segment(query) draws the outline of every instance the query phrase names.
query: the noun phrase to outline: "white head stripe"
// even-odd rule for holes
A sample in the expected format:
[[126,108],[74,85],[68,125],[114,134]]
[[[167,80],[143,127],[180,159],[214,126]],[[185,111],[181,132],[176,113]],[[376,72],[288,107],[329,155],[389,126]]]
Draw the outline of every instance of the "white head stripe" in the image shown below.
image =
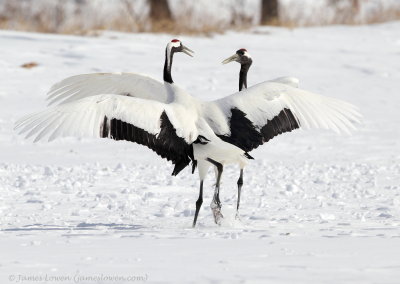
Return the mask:
[[179,41],[175,42],[169,42],[167,46],[170,51],[172,48],[173,47],[179,47],[181,44],[181,42]]
[[251,58],[251,56],[246,50],[243,55],[249,58]]

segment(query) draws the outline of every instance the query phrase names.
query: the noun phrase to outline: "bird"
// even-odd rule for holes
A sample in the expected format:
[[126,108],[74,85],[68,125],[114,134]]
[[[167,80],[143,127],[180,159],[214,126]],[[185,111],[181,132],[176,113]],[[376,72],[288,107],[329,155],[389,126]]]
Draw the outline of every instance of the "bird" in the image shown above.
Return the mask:
[[[248,50],[244,48],[240,48],[231,56],[222,61],[222,64],[226,64],[232,62],[238,62],[241,66],[239,74],[239,92],[243,90],[243,89],[247,89],[247,75],[250,68],[253,62],[252,58]],[[293,87],[298,88],[299,84],[299,79],[292,77],[279,77],[269,81],[271,82],[275,82],[289,85]],[[239,220],[239,212],[241,193],[242,188],[243,184],[243,170],[241,168],[239,178],[237,181],[238,191],[238,195],[236,207],[236,213],[235,218]]]
[[[248,152],[267,142],[275,136],[299,128],[321,128],[348,133],[356,129],[355,124],[360,122],[361,116],[355,106],[340,100],[319,95],[284,84],[276,82],[263,82],[223,98],[211,101],[203,101],[192,96],[173,82],[168,76],[171,54],[168,50],[168,43],[166,53],[167,68],[164,68],[164,88],[166,95],[164,102],[146,96],[138,97],[123,93],[97,94],[67,101],[73,94],[65,97],[61,104],[51,106],[40,112],[29,115],[16,122],[15,129],[26,138],[32,137],[36,141],[68,136],[106,138],[117,140],[125,140],[144,145],[175,165],[173,174],[177,174],[192,162],[192,172],[197,166],[200,179],[200,188],[192,227],[196,226],[198,215],[203,202],[203,183],[209,168],[213,166],[217,168],[217,177],[211,207],[215,223],[220,225],[223,219],[219,197],[220,182],[224,167],[228,164],[239,164],[241,171],[252,158]],[[147,86],[143,82],[142,89]],[[150,86],[155,81],[149,81]]]
[[[239,90],[240,92],[243,88],[247,88],[247,75],[250,68],[253,62],[252,58],[250,54],[247,49],[243,48],[237,50],[236,53],[222,61],[222,64],[226,64],[234,61],[240,63],[241,67],[239,75]],[[286,77],[279,77],[268,81],[275,82],[285,84],[298,88],[300,81],[298,78],[285,76]]]
[[[119,72],[111,73],[102,73],[82,74],[69,77],[53,85],[47,95],[47,99],[50,105],[59,105],[75,101],[95,95],[104,94],[109,94],[153,100],[165,103],[172,99],[171,85],[174,83],[172,77],[172,66],[174,54],[181,52],[193,57],[194,51],[187,47],[178,39],[172,39],[167,45],[165,51],[165,58],[163,72],[163,83],[146,75],[138,73],[123,73]],[[177,175],[189,162],[188,158],[183,156],[179,158],[176,154],[170,153],[168,155],[162,154],[164,158],[173,162],[175,166],[172,175]],[[114,133],[113,138],[116,140],[124,139]],[[59,132],[55,132],[53,137],[49,137],[49,141],[55,139]],[[139,144],[145,142],[138,138],[140,141],[134,141]],[[113,120],[106,123],[117,123]],[[60,126],[57,131],[61,131]]]
[[178,39],[172,39],[167,45],[165,51],[165,58],[163,72],[163,83],[146,75],[138,73],[121,72],[107,73],[96,73],[75,75],[67,78],[53,85],[47,94],[46,100],[52,105],[65,103],[95,95],[104,94],[115,94],[141,98],[145,99],[154,100],[165,103],[170,99],[167,85],[174,83],[172,77],[172,66],[174,54],[181,52],[193,57],[194,52],[186,46]]

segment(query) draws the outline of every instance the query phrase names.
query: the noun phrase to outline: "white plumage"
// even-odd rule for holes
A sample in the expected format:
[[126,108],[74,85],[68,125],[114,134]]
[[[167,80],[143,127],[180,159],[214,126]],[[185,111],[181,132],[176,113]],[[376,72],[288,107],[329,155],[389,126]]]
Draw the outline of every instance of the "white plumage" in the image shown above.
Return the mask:
[[299,122],[302,129],[318,128],[323,129],[332,130],[338,133],[350,133],[351,130],[355,130],[354,123],[360,123],[360,115],[356,107],[350,104],[340,100],[315,94],[289,85],[273,82],[264,82],[232,95],[210,103],[217,106],[222,112],[222,116],[217,114],[217,108],[212,107],[213,111],[208,112],[206,116],[215,130],[222,129],[227,129],[227,119],[222,119],[222,117],[229,117],[231,108],[237,108],[247,114],[247,118],[252,121],[256,127],[262,127],[270,120],[274,118],[282,109],[287,108],[291,110]]
[[300,82],[298,78],[285,76],[286,77],[279,77],[272,80],[270,80],[270,82],[274,82],[284,84],[297,88],[299,87],[299,84]]
[[146,75],[134,73],[96,73],[92,74],[83,74],[70,77],[65,79],[51,87],[47,99],[51,105],[69,102],[81,99],[90,96],[101,94],[115,94],[133,96],[156,101],[165,102],[168,100],[168,93],[163,83]]
[[[33,136],[35,142],[41,140],[46,140],[50,141],[59,137],[66,137],[70,136],[101,138],[101,126],[105,116],[118,119],[146,130],[150,134],[157,135],[160,131],[160,117],[163,111],[166,111],[168,116],[172,118],[176,111],[173,107],[164,104],[160,102],[111,94],[91,96],[75,101],[51,107],[33,116],[29,116],[19,121],[16,126],[22,133],[27,132],[27,138]],[[184,121],[174,119],[178,129],[183,129],[188,127],[181,125]],[[186,136],[181,134],[186,141],[190,139]]]
[[[16,124],[16,128],[22,133],[27,133],[26,138],[34,136],[35,142],[44,139],[52,140],[59,137],[71,136],[86,137],[100,137],[100,125],[104,116],[119,119],[143,129],[152,134],[158,134],[160,125],[159,118],[164,110],[178,132],[178,136],[184,138],[188,143],[192,143],[197,135],[206,135],[198,130],[194,121],[199,118],[204,118],[215,133],[221,135],[230,135],[229,122],[231,109],[236,108],[244,112],[257,129],[265,125],[285,108],[290,109],[303,129],[318,128],[332,130],[338,133],[348,133],[355,128],[354,123],[359,123],[361,117],[355,106],[340,100],[315,94],[284,84],[272,82],[264,82],[219,100],[208,102],[201,102],[184,92],[175,85],[170,86],[171,90],[179,90],[172,94],[170,104],[153,100],[114,94],[92,95],[57,106],[50,107],[46,110],[19,120]],[[167,88],[160,83],[160,87],[167,93]]]

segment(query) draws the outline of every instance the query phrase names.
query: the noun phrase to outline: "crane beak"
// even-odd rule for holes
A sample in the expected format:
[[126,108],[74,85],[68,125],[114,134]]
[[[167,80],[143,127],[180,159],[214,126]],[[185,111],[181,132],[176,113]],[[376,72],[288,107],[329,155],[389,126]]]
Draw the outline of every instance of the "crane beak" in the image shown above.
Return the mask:
[[222,61],[222,64],[226,64],[231,62],[233,61],[237,61],[239,60],[239,56],[236,54],[235,54],[230,57]]
[[182,52],[192,57],[193,57],[193,55],[194,51],[183,45],[182,46]]

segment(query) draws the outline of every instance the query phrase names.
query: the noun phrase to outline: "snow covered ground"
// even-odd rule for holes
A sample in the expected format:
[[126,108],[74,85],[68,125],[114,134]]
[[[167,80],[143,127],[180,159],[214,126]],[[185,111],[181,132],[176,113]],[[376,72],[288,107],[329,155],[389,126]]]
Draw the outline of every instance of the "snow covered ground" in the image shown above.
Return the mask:
[[[238,168],[228,166],[224,173],[222,187],[223,212],[226,218],[222,227],[214,225],[209,207],[213,190],[213,176],[211,172],[206,183],[205,202],[200,214],[198,228],[191,228],[198,191],[198,178],[187,170],[177,177],[170,177],[173,167],[146,148],[131,143],[102,140],[80,140],[73,138],[37,144],[24,140],[13,131],[13,123],[23,115],[43,109],[46,105],[45,96],[51,85],[65,77],[80,73],[122,71],[142,72],[161,80],[165,44],[174,36],[166,35],[106,33],[99,37],[79,37],[0,31],[0,283],[35,282],[31,277],[50,283],[125,283],[138,282],[161,283],[399,283],[400,270],[400,89],[400,22],[372,26],[307,28],[291,30],[275,28],[258,28],[246,33],[229,33],[212,37],[181,37],[182,42],[196,52],[194,59],[178,54],[174,61],[173,80],[199,98],[211,100],[236,92],[239,65],[234,63],[224,66],[219,63],[240,48],[247,48],[255,60],[249,74],[249,85],[288,74],[300,78],[302,88],[348,101],[358,106],[364,116],[364,122],[353,136],[340,136],[324,131],[296,131],[276,138],[251,153],[257,159],[245,169],[245,182],[241,206],[241,222],[233,222]],[[25,70],[20,64],[35,61],[39,66]],[[121,277],[111,281],[108,276]]]

